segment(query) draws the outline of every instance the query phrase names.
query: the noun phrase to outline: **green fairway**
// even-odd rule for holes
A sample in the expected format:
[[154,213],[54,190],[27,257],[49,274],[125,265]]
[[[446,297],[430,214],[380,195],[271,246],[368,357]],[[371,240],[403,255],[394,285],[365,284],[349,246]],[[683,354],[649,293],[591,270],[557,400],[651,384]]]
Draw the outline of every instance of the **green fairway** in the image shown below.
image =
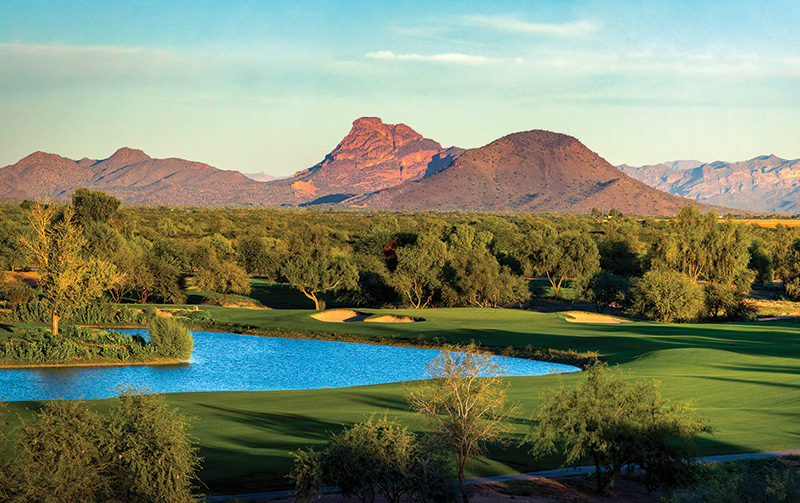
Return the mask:
[[[364,337],[441,339],[450,342],[475,341],[494,346],[537,347],[601,352],[610,363],[618,363],[635,377],[659,379],[663,395],[680,401],[692,400],[699,413],[709,418],[716,434],[701,439],[702,454],[779,450],[800,448],[800,325],[788,321],[714,324],[665,324],[641,322],[617,324],[584,324],[567,322],[562,314],[493,309],[363,310],[370,313],[409,315],[426,319],[418,323],[328,323],[312,319],[310,310],[259,310],[207,307],[216,321],[258,327],[347,333]],[[288,487],[284,477],[291,465],[290,450],[324,442],[328,433],[376,414],[387,414],[418,430],[424,424],[406,408],[403,383],[353,388],[299,391],[185,393],[169,395],[168,402],[196,418],[193,431],[201,446],[201,454],[205,459],[202,477],[210,493],[258,491]],[[582,376],[574,375],[510,378],[510,398],[523,404],[515,419],[518,439],[526,432],[528,420],[545,386],[571,385]],[[491,475],[558,466],[558,459],[531,460],[524,447],[513,446],[506,449],[492,449],[487,460],[480,460],[469,467],[471,475]],[[36,404],[17,402],[8,405],[12,416]]]

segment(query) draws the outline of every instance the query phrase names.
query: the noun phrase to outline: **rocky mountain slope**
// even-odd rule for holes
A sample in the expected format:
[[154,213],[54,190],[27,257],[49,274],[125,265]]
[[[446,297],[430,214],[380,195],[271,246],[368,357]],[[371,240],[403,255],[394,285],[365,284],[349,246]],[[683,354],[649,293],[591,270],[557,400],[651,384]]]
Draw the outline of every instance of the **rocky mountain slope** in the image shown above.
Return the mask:
[[800,159],[786,160],[773,155],[756,157],[747,161],[730,163],[720,161],[695,165],[682,161],[657,165],[634,167],[624,165],[619,168],[629,175],[640,180],[657,189],[710,204],[755,211],[772,212],[800,212]]
[[627,214],[650,215],[669,215],[677,213],[684,206],[698,203],[661,192],[627,176],[572,137],[547,131],[535,130],[508,135],[483,147],[466,151],[450,166],[433,175],[363,196],[353,198],[341,204],[351,207],[403,210],[459,210],[588,213],[594,207],[607,211],[613,208]]
[[122,148],[107,159],[95,160],[86,158],[76,161],[53,154],[38,152],[0,170],[0,199],[46,198],[66,200],[76,188],[82,186],[112,194],[127,204],[180,205],[231,205],[296,206],[332,204],[350,208],[382,208],[404,210],[466,210],[587,213],[595,207],[607,212],[613,208],[627,214],[673,214],[691,201],[660,192],[625,175],[572,137],[544,131],[530,131],[509,135],[483,147],[465,151],[454,147],[447,149],[402,124],[386,124],[377,118],[365,117],[355,121],[348,135],[319,163],[288,178],[259,182],[234,171],[219,170],[206,164],[178,159],[154,159],[138,149]]

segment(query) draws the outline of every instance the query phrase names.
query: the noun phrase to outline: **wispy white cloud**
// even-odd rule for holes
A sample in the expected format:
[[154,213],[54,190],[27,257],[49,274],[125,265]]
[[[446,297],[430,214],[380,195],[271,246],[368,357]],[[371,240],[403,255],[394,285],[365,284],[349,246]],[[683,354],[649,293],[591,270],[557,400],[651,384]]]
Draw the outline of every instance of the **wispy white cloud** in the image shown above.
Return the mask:
[[494,16],[473,15],[460,18],[461,24],[468,26],[510,33],[515,33],[557,38],[584,38],[595,34],[602,27],[601,23],[588,20],[580,20],[572,22],[556,24],[548,23],[536,23],[524,21],[512,16]]
[[519,63],[523,62],[522,58],[496,58],[458,53],[448,53],[424,55],[415,53],[401,54],[397,54],[391,51],[378,51],[367,53],[365,57],[371,59],[426,62],[451,64],[472,65],[478,65],[498,63],[514,62]]

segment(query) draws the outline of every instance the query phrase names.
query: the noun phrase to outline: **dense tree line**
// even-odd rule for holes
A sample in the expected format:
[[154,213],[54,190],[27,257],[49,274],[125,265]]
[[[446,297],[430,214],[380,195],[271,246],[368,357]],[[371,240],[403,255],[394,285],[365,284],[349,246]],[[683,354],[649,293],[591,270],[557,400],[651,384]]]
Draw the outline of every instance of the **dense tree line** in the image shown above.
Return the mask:
[[[493,306],[526,308],[545,296],[576,298],[592,303],[599,312],[613,305],[640,316],[663,321],[736,318],[749,311],[744,299],[752,283],[778,280],[786,298],[800,298],[800,236],[794,227],[761,228],[687,208],[673,219],[637,219],[620,215],[561,216],[518,214],[354,212],[298,209],[223,209],[119,206],[119,201],[102,193],[83,189],[74,194],[71,206],[26,204],[0,207],[0,265],[6,270],[35,269],[42,277],[38,293],[49,301],[55,321],[66,314],[70,305],[85,303],[103,293],[114,302],[181,303],[187,300],[187,283],[213,293],[221,304],[231,295],[248,295],[250,276],[292,285],[319,309],[327,299],[341,305],[402,307]],[[55,253],[80,270],[57,271],[45,264]],[[5,284],[2,296],[11,303],[20,301],[20,284]],[[62,284],[77,274],[86,280]]]

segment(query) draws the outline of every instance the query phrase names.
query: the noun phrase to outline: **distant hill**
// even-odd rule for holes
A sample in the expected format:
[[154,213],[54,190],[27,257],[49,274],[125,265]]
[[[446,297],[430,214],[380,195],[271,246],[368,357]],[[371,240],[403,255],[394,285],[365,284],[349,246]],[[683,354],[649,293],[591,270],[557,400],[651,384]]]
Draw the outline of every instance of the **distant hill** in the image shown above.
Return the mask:
[[657,189],[710,204],[761,212],[800,212],[800,159],[786,160],[770,154],[745,161],[732,163],[717,161],[712,163],[686,164],[677,164],[677,168],[672,170],[665,168],[666,164],[635,167],[624,165],[619,167],[622,171]]
[[256,181],[237,171],[224,171],[202,163],[173,158],[155,160],[140,150],[123,147],[107,159],[95,160],[86,158],[76,161],[53,154],[36,152],[12,165],[0,169],[0,199],[46,198],[67,199],[77,187],[82,186],[114,195],[127,204],[216,206],[225,205],[280,206],[333,205],[350,208],[383,208],[401,210],[464,210],[587,213],[596,207],[604,211],[615,209],[627,214],[654,215],[673,214],[691,202],[659,191],[629,177],[570,136],[544,131],[531,131],[512,134],[477,149],[445,148],[403,124],[386,124],[374,116],[355,120],[350,131],[336,147],[317,164],[290,177],[268,181]]
[[262,171],[260,172],[241,172],[244,176],[252,180],[262,182],[272,181],[273,180],[278,179],[278,177],[266,173]]
[[512,134],[479,148],[467,150],[448,167],[435,174],[370,194],[353,198],[341,204],[351,207],[402,210],[465,210],[587,213],[595,207],[603,211],[616,209],[626,214],[649,215],[669,215],[677,213],[682,207],[697,203],[656,190],[626,175],[570,136],[546,131],[535,130]]

